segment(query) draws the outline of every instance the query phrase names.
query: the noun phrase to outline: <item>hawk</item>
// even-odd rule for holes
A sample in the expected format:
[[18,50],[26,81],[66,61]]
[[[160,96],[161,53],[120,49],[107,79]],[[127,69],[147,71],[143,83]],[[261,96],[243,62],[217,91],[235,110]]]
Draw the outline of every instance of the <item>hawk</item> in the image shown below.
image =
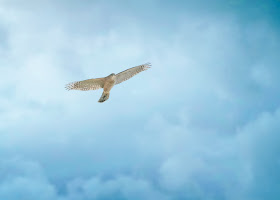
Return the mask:
[[71,82],[64,87],[68,90],[80,90],[84,91],[91,90],[96,90],[102,88],[103,88],[103,92],[98,102],[102,103],[109,99],[110,91],[113,87],[114,85],[119,84],[131,78],[137,74],[150,68],[151,64],[147,63],[145,64],[130,68],[117,74],[113,73],[106,77],[101,78],[89,79],[81,81]]

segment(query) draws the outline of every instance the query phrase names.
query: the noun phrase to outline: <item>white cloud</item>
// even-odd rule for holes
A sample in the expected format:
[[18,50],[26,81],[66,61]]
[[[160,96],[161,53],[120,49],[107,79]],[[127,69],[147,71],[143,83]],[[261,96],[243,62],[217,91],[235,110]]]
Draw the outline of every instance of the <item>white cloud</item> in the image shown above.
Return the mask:
[[19,200],[22,199],[34,199],[45,200],[54,199],[55,195],[55,187],[49,183],[44,174],[41,167],[38,163],[30,161],[26,161],[22,159],[14,158],[9,160],[1,159],[0,169],[1,169],[0,194],[0,198],[3,199]]
[[[75,200],[80,199],[109,199],[113,196],[124,199],[250,199],[261,186],[254,182],[262,180],[271,185],[276,185],[267,169],[276,169],[279,163],[277,144],[278,111],[271,115],[279,105],[277,66],[279,59],[274,52],[279,52],[277,30],[266,22],[256,23],[246,27],[237,20],[234,15],[187,14],[181,11],[180,16],[172,16],[172,23],[166,20],[166,26],[154,23],[164,13],[152,4],[159,15],[154,19],[142,16],[144,12],[134,9],[124,12],[122,6],[113,7],[101,2],[75,4],[75,2],[33,1],[23,4],[18,1],[2,1],[0,12],[2,25],[6,35],[6,48],[1,47],[0,57],[1,63],[0,72],[5,75],[0,80],[0,133],[1,152],[5,157],[23,156],[26,160],[3,161],[0,165],[3,174],[9,178],[1,180],[0,199],[19,199],[21,195],[31,200],[40,195],[41,199]],[[88,92],[64,91],[64,84],[71,81],[103,76],[108,73],[121,71],[130,66],[152,61],[152,69],[114,88],[109,101],[104,104],[96,104],[101,91]],[[277,194],[275,187],[267,190]],[[165,27],[172,27],[167,33]],[[264,197],[266,193],[259,192]]]

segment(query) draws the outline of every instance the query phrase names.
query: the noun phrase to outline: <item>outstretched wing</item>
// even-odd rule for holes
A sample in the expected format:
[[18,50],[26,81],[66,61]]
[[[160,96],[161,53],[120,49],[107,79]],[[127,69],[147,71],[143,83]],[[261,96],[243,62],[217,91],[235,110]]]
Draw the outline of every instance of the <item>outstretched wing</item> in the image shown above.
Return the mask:
[[121,72],[116,75],[116,83],[114,84],[118,84],[131,78],[137,74],[150,68],[151,64],[149,63],[145,63],[147,64],[140,65],[126,70]]
[[95,79],[91,79],[80,81],[70,83],[65,86],[66,89],[69,90],[80,90],[84,91],[89,90],[96,90],[102,88],[103,88],[105,80],[104,78],[97,78]]

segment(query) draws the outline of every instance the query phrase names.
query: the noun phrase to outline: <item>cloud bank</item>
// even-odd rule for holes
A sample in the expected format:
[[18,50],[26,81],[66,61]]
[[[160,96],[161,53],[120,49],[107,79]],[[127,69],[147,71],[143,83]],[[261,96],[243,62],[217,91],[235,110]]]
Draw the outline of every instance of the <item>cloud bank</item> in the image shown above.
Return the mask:
[[[252,9],[250,1],[214,1],[211,5],[201,1],[171,2],[147,1],[139,2],[67,1],[11,1],[1,0],[0,5],[0,71],[2,75],[0,81],[0,199],[10,200],[34,199],[38,200],[137,199],[241,199],[248,200],[277,199],[279,195],[280,160],[279,135],[279,60],[280,41],[277,16],[280,6],[278,1],[256,2]],[[118,72],[149,61],[154,65],[152,69],[114,88],[109,101],[104,104],[96,103],[102,91],[84,92],[64,90],[64,85],[69,82]]]

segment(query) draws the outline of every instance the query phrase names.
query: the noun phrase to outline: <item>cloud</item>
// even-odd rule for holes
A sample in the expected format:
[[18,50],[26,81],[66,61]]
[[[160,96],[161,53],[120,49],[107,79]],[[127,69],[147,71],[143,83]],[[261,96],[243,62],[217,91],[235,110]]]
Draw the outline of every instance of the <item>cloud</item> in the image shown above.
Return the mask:
[[[30,1],[24,4],[19,1],[1,1],[0,37],[5,41],[0,48],[1,76],[0,83],[0,148],[2,157],[1,164],[0,199],[44,199],[65,200],[88,199],[263,199],[274,199],[279,196],[277,188],[277,168],[279,164],[277,141],[279,115],[278,74],[279,31],[264,13],[263,19],[247,19],[240,22],[240,12],[229,8],[222,12],[216,1],[208,10],[199,3],[189,2],[188,9],[183,3],[171,4],[150,1],[145,3],[110,4],[98,1],[81,3],[60,1]],[[68,82],[107,75],[147,61],[154,63],[152,69],[113,89],[109,102],[97,104],[101,91],[88,92],[64,91],[64,85]]]
[[41,200],[46,199],[46,200],[53,199],[98,199],[130,199],[134,198],[139,199],[168,199],[166,195],[163,194],[159,191],[148,181],[127,176],[118,176],[114,178],[106,179],[99,177],[94,177],[86,179],[75,179],[68,182],[64,193],[59,193],[56,188],[47,178],[42,167],[37,163],[33,161],[27,161],[23,159],[15,158],[8,160],[1,159],[1,172],[2,176],[0,184],[0,197],[4,199],[37,199]]
[[44,174],[43,174],[41,166],[35,162],[22,160],[23,159],[14,158],[9,160],[1,159],[1,170],[0,193],[0,199],[14,199],[12,200],[20,199],[38,199],[43,200],[54,199],[55,195],[55,187],[48,182]]
[[153,185],[145,180],[137,179],[131,177],[121,176],[114,179],[104,181],[98,177],[92,178],[86,181],[76,180],[68,184],[69,196],[68,198],[81,199],[129,199],[169,199],[168,197],[155,189]]
[[245,162],[250,168],[253,175],[251,182],[250,193],[255,199],[260,199],[269,198],[274,199],[279,196],[279,192],[277,189],[277,181],[280,175],[277,169],[279,168],[280,164],[279,150],[277,142],[279,139],[278,131],[279,133],[279,108],[274,112],[265,112],[261,114],[254,120],[250,122],[242,129],[240,131],[238,135],[238,139],[241,145],[240,146],[242,150],[242,156]]

